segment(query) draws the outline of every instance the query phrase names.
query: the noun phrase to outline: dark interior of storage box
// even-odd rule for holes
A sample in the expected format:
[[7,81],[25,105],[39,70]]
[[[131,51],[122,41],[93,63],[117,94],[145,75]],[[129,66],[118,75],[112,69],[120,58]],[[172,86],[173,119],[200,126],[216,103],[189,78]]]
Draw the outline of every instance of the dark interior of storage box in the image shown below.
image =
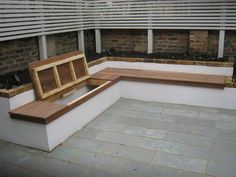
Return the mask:
[[84,95],[97,88],[98,87],[100,86],[96,85],[98,86],[92,85],[86,85],[82,87],[77,90],[66,96],[61,98],[61,99],[56,100],[55,103],[63,104],[65,105],[71,102],[72,101],[73,101]]

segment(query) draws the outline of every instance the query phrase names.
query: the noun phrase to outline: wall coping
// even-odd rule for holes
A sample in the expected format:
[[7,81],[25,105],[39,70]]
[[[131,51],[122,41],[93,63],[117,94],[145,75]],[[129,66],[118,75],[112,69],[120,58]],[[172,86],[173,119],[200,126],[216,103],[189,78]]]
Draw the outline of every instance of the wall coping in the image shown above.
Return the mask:
[[166,59],[144,58],[123,57],[122,57],[103,57],[101,58],[96,60],[88,63],[88,65],[89,67],[102,63],[106,61],[116,61],[133,62],[137,62],[152,63],[167,64],[171,64],[188,65],[193,65],[204,66],[221,67],[233,67],[234,64],[231,62],[223,62],[207,61],[181,60]]

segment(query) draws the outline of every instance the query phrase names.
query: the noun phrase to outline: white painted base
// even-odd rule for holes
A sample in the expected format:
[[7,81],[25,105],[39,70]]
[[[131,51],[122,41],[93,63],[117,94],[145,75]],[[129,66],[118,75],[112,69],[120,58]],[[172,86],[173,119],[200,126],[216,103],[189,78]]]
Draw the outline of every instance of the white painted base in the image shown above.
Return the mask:
[[35,99],[34,91],[33,90],[29,90],[29,91],[24,92],[9,99],[10,107],[11,110],[21,106],[30,102],[34,101]]
[[141,82],[121,81],[121,89],[122,97],[127,98],[147,101],[151,101],[171,103],[190,105],[208,107],[231,109],[236,110],[236,100],[234,96],[236,93],[236,89],[234,88],[217,89],[211,88],[198,87],[179,85],[162,84],[154,83]]
[[[174,85],[142,82],[120,81],[120,82],[105,90],[89,100],[52,122],[46,125],[11,119],[9,116],[8,111],[35,100],[33,90],[28,91],[9,99],[0,97],[0,139],[19,144],[43,150],[50,151],[64,141],[74,133],[82,128],[88,123],[118,100],[121,97],[149,101],[153,101],[173,103],[191,105],[211,107],[231,109],[236,109],[236,101],[234,98],[236,94],[236,89],[234,88],[217,89],[187,86],[181,85]],[[90,74],[97,72],[108,67],[139,69],[155,70],[172,71],[198,73],[213,74],[232,75],[232,68],[212,67],[177,65],[173,65],[142,63],[116,62],[106,62],[99,65],[89,68]]]
[[53,150],[56,146],[64,141],[73,134],[77,131],[84,127],[87,124],[117,101],[120,99],[121,95],[120,83],[118,83],[107,89],[102,92],[81,105],[77,107],[71,111],[65,114],[51,123],[46,126],[48,138],[48,150]]
[[0,139],[14,143],[19,144],[26,146],[33,147],[38,149],[42,149],[44,150],[48,145],[47,138],[46,129],[45,125],[28,122],[19,120],[11,119],[8,113],[10,110],[23,104],[25,104],[24,102],[24,98],[29,99],[30,99],[31,96],[30,92],[25,93],[9,99],[0,97],[0,113],[1,111],[0,118]]
[[116,84],[90,99],[81,105],[67,113],[63,115],[58,119],[47,125],[35,123],[13,119],[11,119],[8,113],[10,110],[15,108],[24,104],[28,101],[34,101],[32,100],[32,91],[26,92],[10,99],[0,97],[0,110],[1,114],[0,119],[0,139],[14,143],[39,149],[47,151],[51,151],[57,146],[77,131],[84,127],[88,123],[93,120],[96,116],[100,114],[118,100],[120,99],[121,95],[120,83]]

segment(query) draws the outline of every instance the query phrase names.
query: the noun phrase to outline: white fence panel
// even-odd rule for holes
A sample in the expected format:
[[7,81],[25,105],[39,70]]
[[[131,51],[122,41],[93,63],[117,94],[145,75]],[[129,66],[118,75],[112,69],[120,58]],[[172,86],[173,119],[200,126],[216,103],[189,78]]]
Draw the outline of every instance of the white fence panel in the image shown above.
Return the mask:
[[89,29],[191,29],[236,30],[236,0],[0,0],[0,41],[20,38],[34,36]]

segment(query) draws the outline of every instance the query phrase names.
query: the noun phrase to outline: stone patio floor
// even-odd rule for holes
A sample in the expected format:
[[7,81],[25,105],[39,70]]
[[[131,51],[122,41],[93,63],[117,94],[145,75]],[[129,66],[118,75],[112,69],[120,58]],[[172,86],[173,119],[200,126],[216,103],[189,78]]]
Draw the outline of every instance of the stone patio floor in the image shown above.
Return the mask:
[[223,177],[236,177],[236,111],[183,105],[141,101],[126,99],[122,98],[85,127],[79,131],[58,147],[53,152],[49,153],[0,141],[0,177],[66,177],[114,177],[118,176],[129,177],[208,177],[212,176]]

